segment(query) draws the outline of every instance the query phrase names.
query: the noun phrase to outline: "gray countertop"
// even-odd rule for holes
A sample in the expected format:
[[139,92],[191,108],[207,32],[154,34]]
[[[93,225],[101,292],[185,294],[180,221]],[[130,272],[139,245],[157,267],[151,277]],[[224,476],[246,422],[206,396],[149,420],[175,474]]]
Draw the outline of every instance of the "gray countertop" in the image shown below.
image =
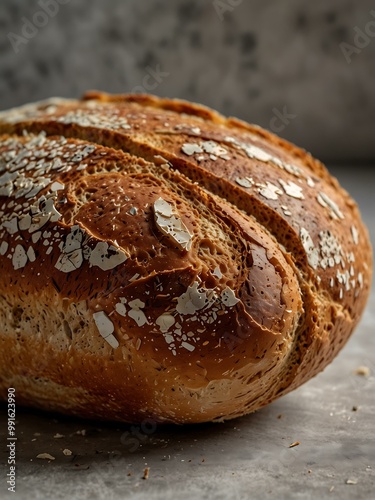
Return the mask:
[[[0,498],[35,499],[172,499],[299,499],[321,498],[360,499],[374,499],[375,479],[375,294],[373,290],[367,309],[357,330],[340,354],[325,371],[297,390],[255,413],[223,424],[208,424],[192,426],[132,426],[89,422],[17,408],[16,433],[16,494],[7,493],[6,475],[8,471],[6,441],[6,407],[0,407],[1,422],[0,435],[1,449]],[[375,199],[374,195],[375,169],[357,168],[330,169],[357,200],[375,242]],[[360,375],[355,372],[361,366],[369,368],[369,375]],[[55,460],[35,458],[41,453],[49,453]],[[64,454],[63,450],[71,450],[72,455]],[[143,478],[148,467],[148,479]]]

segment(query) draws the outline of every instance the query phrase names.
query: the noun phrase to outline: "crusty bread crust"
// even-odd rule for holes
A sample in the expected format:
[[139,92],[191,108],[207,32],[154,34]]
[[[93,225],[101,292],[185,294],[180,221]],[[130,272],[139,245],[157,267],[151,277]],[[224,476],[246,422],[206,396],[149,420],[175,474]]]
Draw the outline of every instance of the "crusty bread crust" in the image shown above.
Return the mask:
[[313,377],[334,358],[357,324],[369,294],[372,272],[372,252],[368,234],[355,203],[321,164],[304,151],[262,129],[187,102],[144,95],[110,95],[90,91],[82,101],[54,99],[0,113],[0,267],[0,397],[5,399],[7,387],[16,387],[18,403],[92,418],[136,422],[151,416],[155,421],[180,423],[230,419],[258,409]]

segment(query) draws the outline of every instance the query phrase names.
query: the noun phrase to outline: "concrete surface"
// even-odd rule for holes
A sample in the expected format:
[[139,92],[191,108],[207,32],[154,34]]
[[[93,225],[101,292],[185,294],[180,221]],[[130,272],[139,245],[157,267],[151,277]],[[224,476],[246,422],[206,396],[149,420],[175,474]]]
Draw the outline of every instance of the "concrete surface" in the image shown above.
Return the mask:
[[[373,499],[375,488],[375,294],[373,290],[366,312],[358,329],[341,353],[324,372],[297,390],[252,415],[222,424],[210,424],[181,427],[156,427],[146,421],[142,427],[88,422],[17,408],[16,435],[16,493],[7,493],[5,478],[8,471],[6,443],[6,408],[1,406],[0,441],[1,445],[0,498],[33,499],[143,499],[147,500],[254,499]],[[348,169],[331,169],[357,200],[375,242],[375,173],[373,169],[355,167]],[[370,374],[361,376],[354,372],[361,366],[367,367]],[[49,453],[55,460],[35,458],[41,453]],[[143,479],[145,468],[149,468],[149,479]],[[64,455],[63,449],[71,450],[71,455]],[[295,441],[301,444],[290,448]]]

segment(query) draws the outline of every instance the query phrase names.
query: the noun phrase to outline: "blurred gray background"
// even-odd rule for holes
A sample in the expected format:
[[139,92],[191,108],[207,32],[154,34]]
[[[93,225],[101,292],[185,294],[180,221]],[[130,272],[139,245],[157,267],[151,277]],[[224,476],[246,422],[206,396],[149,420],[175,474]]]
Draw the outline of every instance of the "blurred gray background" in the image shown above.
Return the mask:
[[179,97],[206,104],[228,115],[233,115],[261,125],[304,147],[326,162],[365,163],[375,159],[375,3],[369,0],[282,0],[106,0],[0,0],[0,110],[53,95],[79,97],[86,89],[98,89],[113,92],[145,91],[164,96]]

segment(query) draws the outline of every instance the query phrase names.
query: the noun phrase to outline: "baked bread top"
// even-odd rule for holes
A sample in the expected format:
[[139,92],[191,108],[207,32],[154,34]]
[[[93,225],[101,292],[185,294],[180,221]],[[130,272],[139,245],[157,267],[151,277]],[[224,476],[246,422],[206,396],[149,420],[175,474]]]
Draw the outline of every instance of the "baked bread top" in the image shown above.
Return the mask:
[[[367,232],[355,203],[323,166],[309,154],[261,128],[219,115],[208,108],[187,102],[144,95],[113,96],[91,91],[81,101],[53,99],[0,113],[0,263],[2,267],[0,317],[2,384],[19,385],[19,397],[38,406],[99,418],[138,421],[147,414],[160,421],[189,422],[230,418],[252,411],[303,383],[325,367],[345,343],[364,310],[371,282],[372,252]],[[44,381],[44,396],[37,379]]]

